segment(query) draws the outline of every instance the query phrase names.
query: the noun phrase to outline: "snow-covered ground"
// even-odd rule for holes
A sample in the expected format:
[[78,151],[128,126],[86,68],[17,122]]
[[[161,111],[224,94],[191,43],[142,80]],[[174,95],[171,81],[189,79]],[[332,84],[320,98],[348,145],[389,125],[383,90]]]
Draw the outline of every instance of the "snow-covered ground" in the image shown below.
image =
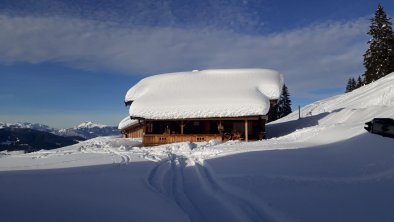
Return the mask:
[[25,154],[0,152],[0,217],[5,221],[118,221],[122,220],[139,221],[355,221],[392,221],[394,217],[394,139],[367,133],[363,128],[365,122],[377,117],[394,118],[394,73],[376,82],[351,92],[314,103],[301,109],[301,117],[299,121],[297,112],[266,126],[271,139],[248,143],[233,141],[221,144],[214,141],[206,143],[179,143],[154,147],[142,147],[140,141],[115,137],[100,137],[59,149]]

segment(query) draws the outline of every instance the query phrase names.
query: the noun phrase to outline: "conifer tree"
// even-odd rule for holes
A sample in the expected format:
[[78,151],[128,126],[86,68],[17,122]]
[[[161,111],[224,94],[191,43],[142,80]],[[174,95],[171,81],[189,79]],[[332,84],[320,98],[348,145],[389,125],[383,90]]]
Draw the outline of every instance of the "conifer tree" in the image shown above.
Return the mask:
[[268,114],[268,122],[270,122],[276,120],[285,116],[291,113],[292,112],[291,105],[290,95],[288,91],[288,89],[286,85],[283,85],[282,90],[282,92],[277,104],[273,107],[270,110]]
[[282,93],[277,105],[277,115],[278,119],[283,117],[286,116],[292,112],[291,105],[290,95],[288,91],[288,89],[286,85],[283,85],[282,89]]
[[363,81],[360,75],[359,77],[358,75],[356,88],[361,88],[359,87],[363,86]]
[[347,83],[345,93],[351,92],[352,90],[352,84],[351,86],[352,82],[352,78],[349,78]]
[[277,110],[277,104],[275,105],[274,106],[270,108],[268,115],[268,121],[266,122],[271,122],[276,120],[278,119]]
[[357,83],[355,79],[356,78],[351,78],[351,91],[352,91],[357,88]]
[[364,76],[365,83],[367,84],[376,80],[394,71],[394,38],[393,34],[392,25],[389,18],[384,11],[383,7],[379,4],[374,16],[371,20],[370,31],[367,33],[373,37],[368,41],[369,48],[364,55],[364,65],[366,69]]

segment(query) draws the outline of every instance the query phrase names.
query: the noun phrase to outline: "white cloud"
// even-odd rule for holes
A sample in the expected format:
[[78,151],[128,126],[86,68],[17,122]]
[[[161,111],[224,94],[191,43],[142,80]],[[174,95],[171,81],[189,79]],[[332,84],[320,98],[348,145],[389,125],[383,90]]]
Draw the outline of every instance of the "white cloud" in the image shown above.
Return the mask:
[[362,74],[362,55],[366,48],[366,32],[368,28],[368,22],[365,18],[346,22],[336,22],[314,25],[295,30],[267,35],[244,35],[217,29],[183,29],[167,27],[129,27],[116,24],[62,17],[38,17],[30,16],[20,17],[0,15],[0,62],[5,63],[26,62],[31,63],[60,62],[73,67],[97,70],[103,69],[132,74],[147,75],[164,72],[212,68],[256,67],[274,68],[284,73],[291,92],[301,95],[312,96],[307,92],[326,87],[329,88],[343,86],[348,76]]

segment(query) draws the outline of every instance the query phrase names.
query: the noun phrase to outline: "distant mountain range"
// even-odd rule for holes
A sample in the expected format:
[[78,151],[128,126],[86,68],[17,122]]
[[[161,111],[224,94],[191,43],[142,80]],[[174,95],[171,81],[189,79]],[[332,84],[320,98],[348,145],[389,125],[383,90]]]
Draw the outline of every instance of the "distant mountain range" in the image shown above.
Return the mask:
[[52,149],[77,143],[77,142],[101,136],[119,135],[118,127],[108,126],[86,121],[72,128],[62,129],[57,129],[46,125],[35,123],[4,123],[0,122],[0,150],[24,150],[29,152],[41,149]]
[[43,149],[53,149],[75,144],[84,139],[80,137],[65,137],[56,135],[48,132],[40,131],[28,128],[13,128],[8,127],[0,129],[0,151],[6,150],[13,151],[22,150],[26,152],[31,152]]
[[23,128],[36,130],[44,132],[48,132],[57,135],[67,137],[74,136],[81,137],[87,139],[96,138],[94,137],[103,136],[118,135],[119,131],[117,127],[104,125],[95,123],[88,121],[86,121],[72,128],[60,129],[53,128],[49,126],[43,124],[33,123],[4,123],[0,122],[0,128]]
[[53,132],[54,134],[62,136],[79,136],[88,139],[94,138],[99,136],[103,136],[120,135],[119,131],[117,127],[98,124],[91,122],[84,122],[73,128],[63,129],[57,130]]
[[55,129],[50,127],[46,125],[35,123],[26,123],[28,122],[20,123],[6,123],[0,122],[0,129],[3,128],[19,128],[32,129],[45,132],[51,132],[55,130]]

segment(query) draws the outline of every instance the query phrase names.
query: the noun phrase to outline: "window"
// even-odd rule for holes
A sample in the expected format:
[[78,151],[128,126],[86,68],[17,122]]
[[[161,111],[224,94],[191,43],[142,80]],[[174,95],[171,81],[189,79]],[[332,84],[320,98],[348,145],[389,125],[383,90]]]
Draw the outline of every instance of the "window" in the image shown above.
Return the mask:
[[153,131],[153,124],[151,123],[147,123],[146,128],[146,129],[148,133],[152,133]]

